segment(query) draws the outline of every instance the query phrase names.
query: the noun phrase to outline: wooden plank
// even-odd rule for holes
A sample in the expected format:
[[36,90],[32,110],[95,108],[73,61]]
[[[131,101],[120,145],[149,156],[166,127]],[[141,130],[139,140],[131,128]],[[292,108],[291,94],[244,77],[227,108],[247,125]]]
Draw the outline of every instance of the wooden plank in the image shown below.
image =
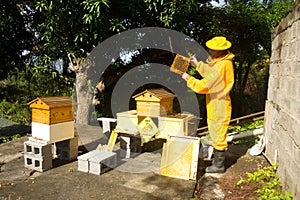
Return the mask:
[[50,118],[50,124],[62,123],[63,122],[72,121],[74,120],[74,116],[73,112],[72,107],[59,107],[57,108],[52,108],[50,111],[51,115]]

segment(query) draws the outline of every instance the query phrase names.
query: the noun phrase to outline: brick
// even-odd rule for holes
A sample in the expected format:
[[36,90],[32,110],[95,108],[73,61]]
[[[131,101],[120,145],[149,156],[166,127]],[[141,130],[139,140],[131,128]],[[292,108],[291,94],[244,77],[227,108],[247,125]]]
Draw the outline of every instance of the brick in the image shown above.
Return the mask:
[[41,172],[43,172],[52,168],[52,157],[44,157],[32,154],[25,153],[24,156],[25,167],[31,169]]
[[37,156],[46,157],[52,157],[52,145],[50,144],[45,144],[37,142],[31,141],[27,141],[25,142],[24,143],[24,152],[27,154],[32,154]]
[[94,149],[95,153],[91,155],[93,156],[89,158],[88,157],[89,165],[89,173],[95,174],[99,175],[107,171],[108,169],[113,168],[117,166],[117,160],[116,153],[114,152],[107,152],[95,150]]

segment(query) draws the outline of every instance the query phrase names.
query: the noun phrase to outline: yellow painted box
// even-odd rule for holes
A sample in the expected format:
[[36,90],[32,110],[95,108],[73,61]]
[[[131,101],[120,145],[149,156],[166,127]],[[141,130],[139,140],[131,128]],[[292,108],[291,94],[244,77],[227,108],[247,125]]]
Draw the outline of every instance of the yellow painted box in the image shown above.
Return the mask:
[[55,124],[64,122],[73,121],[74,120],[73,107],[73,103],[70,97],[65,97],[61,96],[63,97],[39,97],[35,99],[28,103],[28,104],[32,110],[32,122],[35,122],[45,124],[50,124],[48,125]]

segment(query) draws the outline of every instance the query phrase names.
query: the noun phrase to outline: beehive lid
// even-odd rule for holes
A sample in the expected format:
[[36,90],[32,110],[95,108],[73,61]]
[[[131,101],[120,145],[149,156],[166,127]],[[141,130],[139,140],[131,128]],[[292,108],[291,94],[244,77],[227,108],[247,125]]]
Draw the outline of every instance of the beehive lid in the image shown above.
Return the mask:
[[132,97],[133,98],[135,99],[145,94],[146,93],[148,93],[161,100],[163,99],[172,98],[172,100],[175,96],[175,95],[169,92],[162,88],[158,88],[156,89],[147,89],[144,91]]
[[57,97],[38,97],[27,104],[32,108],[37,108],[48,109],[56,107],[60,107],[71,106],[73,105],[72,99],[70,97],[61,96]]

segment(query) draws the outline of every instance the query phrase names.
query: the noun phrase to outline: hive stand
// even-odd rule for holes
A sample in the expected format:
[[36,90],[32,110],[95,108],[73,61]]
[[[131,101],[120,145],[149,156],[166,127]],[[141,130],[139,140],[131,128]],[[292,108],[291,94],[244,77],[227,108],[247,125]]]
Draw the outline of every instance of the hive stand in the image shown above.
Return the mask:
[[77,157],[78,161],[78,171],[86,172],[94,174],[99,175],[103,173],[109,169],[117,166],[117,157],[115,152],[108,152],[96,150],[94,150],[87,153]]
[[48,170],[52,168],[52,145],[50,144],[45,143],[36,141],[28,141],[24,142],[24,157],[25,167],[31,169],[41,172]]

